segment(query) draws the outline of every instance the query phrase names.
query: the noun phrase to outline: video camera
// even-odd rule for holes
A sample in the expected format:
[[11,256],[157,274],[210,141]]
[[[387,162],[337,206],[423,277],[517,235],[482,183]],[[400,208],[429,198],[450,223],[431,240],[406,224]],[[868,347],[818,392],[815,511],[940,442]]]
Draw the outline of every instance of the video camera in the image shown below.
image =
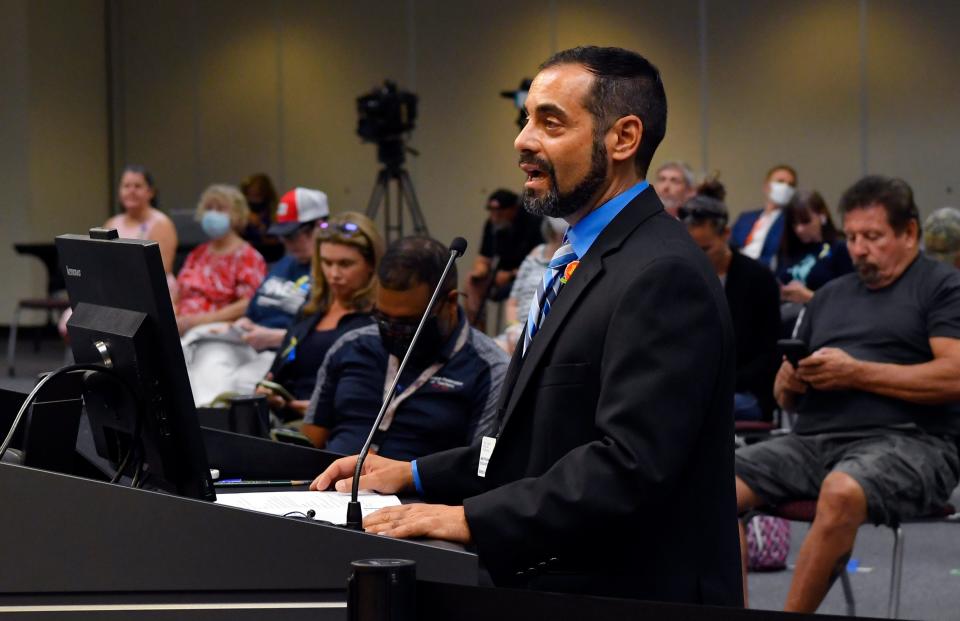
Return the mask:
[[401,135],[414,129],[417,112],[418,98],[415,94],[399,90],[394,82],[385,79],[382,87],[378,87],[369,93],[357,98],[358,123],[356,132],[364,142],[380,143],[399,139]]

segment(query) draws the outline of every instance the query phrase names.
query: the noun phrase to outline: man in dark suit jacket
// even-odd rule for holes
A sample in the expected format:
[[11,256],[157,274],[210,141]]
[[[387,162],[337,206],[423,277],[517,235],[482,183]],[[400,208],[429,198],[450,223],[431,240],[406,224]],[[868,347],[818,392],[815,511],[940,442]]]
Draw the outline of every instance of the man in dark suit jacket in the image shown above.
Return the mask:
[[[366,517],[367,531],[400,537],[425,536],[473,544],[496,584],[599,595],[737,606],[742,600],[734,491],[732,483],[734,352],[732,327],[720,283],[680,223],[666,214],[653,189],[643,179],[666,124],[666,99],[658,71],[641,56],[617,48],[578,48],[558,53],[542,65],[525,102],[530,119],[515,141],[526,180],[523,205],[534,213],[565,218],[571,225],[565,247],[580,259],[562,269],[561,288],[545,316],[534,307],[529,316],[538,328],[526,346],[519,345],[505,379],[497,434],[477,445],[455,449],[405,463],[372,457],[366,461],[360,487],[386,492],[416,489],[429,503],[389,508]],[[338,460],[312,483],[313,488],[348,489],[356,458]]]

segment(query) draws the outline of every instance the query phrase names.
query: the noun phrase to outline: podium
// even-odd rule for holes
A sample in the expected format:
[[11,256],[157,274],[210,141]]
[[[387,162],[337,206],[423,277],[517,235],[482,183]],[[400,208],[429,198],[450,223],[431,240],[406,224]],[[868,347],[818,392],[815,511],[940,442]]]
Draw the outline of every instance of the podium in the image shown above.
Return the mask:
[[[417,561],[417,578],[460,585],[477,585],[478,558],[461,547],[448,543],[398,540],[294,518],[284,518],[146,490],[136,489],[60,473],[5,463],[0,465],[0,546],[4,558],[0,571],[0,612],[40,606],[49,616],[34,618],[58,618],[57,611],[73,610],[63,618],[76,619],[76,604],[93,605],[97,616],[123,610],[119,618],[138,618],[131,607],[180,605],[172,619],[207,619],[225,607],[236,606],[229,618],[241,619],[259,609],[261,618],[288,619],[346,619],[346,583],[351,561],[366,558],[399,558]],[[243,476],[295,478],[311,478],[339,455],[203,428],[211,465],[232,473],[260,464]]]

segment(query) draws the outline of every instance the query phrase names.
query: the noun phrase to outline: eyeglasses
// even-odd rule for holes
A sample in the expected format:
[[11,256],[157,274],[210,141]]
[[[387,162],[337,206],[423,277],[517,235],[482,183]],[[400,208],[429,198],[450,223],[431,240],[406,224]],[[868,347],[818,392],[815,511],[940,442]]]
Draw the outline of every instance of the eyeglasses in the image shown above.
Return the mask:
[[[420,317],[399,319],[385,314],[378,309],[374,309],[372,313],[372,317],[377,324],[381,331],[389,336],[400,339],[409,338],[413,337],[420,322]],[[441,307],[448,302],[444,299],[439,299],[434,307],[432,314],[437,315]]]
[[313,223],[309,223],[301,225],[288,234],[280,236],[285,240],[290,241],[295,240],[298,236],[306,234],[308,235],[312,233],[314,227]]

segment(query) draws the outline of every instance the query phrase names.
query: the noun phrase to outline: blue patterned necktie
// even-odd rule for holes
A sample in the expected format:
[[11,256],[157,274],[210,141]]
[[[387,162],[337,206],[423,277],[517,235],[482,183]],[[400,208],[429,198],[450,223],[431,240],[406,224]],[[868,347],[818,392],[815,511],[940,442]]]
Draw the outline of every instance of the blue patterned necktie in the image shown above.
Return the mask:
[[554,254],[545,271],[535,297],[531,301],[527,321],[527,328],[524,336],[523,355],[525,355],[540,325],[547,315],[563,284],[561,278],[568,264],[579,259],[565,235],[561,246]]

